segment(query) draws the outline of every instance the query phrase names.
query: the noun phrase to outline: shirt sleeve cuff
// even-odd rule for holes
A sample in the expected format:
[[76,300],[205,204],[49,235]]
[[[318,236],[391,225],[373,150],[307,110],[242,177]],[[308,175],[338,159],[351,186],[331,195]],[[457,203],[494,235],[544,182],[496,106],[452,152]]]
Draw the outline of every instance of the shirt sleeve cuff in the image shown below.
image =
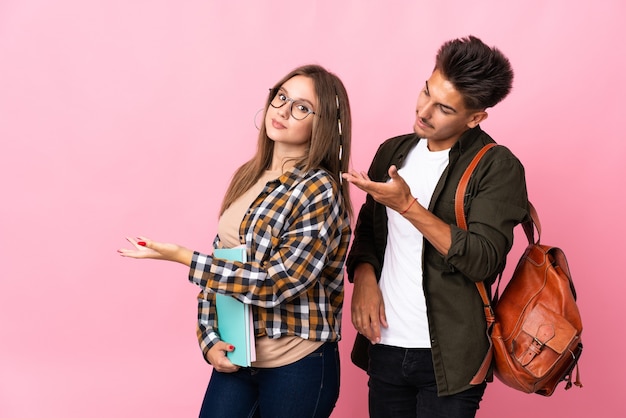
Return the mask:
[[203,287],[207,279],[203,280],[205,274],[209,272],[213,257],[203,254],[194,251],[192,258],[189,274],[189,281]]

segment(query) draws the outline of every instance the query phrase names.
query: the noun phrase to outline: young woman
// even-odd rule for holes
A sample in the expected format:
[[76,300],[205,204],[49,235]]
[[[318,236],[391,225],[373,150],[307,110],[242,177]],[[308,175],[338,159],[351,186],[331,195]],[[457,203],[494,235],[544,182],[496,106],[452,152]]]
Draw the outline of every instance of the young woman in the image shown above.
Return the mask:
[[[189,280],[200,286],[198,313],[198,337],[205,359],[214,367],[200,413],[200,417],[328,417],[335,406],[339,391],[339,359],[337,345],[340,335],[343,294],[344,263],[351,233],[350,222],[352,212],[348,186],[341,184],[341,174],[348,171],[351,140],[351,121],[348,97],[344,86],[338,77],[318,65],[307,65],[291,71],[271,89],[264,110],[264,123],[260,130],[256,155],[235,172],[222,204],[214,248],[245,246],[248,262],[226,261],[173,244],[156,242],[145,237],[127,238],[134,248],[118,250],[125,257],[159,259],[178,262],[190,267]],[[253,313],[256,345],[256,358],[251,367],[237,367],[225,355],[234,349],[229,341],[221,341],[215,309],[215,293],[230,295],[250,305]]]

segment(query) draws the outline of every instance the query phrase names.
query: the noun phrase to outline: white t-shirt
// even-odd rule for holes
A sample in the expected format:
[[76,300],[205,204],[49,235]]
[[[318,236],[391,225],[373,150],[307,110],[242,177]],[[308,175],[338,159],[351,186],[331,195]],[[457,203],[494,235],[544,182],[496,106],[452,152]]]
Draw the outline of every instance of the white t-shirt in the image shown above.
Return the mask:
[[[381,327],[381,344],[407,348],[430,348],[430,340],[424,293],[422,285],[423,273],[422,269],[423,247],[423,234],[396,211],[387,208],[388,222],[388,235],[383,268],[379,285],[383,295],[388,328]],[[408,153],[404,166],[398,171],[410,187],[412,195],[418,199],[418,203],[427,208],[435,188],[448,163],[449,150],[432,152],[427,148],[427,140],[423,139]]]

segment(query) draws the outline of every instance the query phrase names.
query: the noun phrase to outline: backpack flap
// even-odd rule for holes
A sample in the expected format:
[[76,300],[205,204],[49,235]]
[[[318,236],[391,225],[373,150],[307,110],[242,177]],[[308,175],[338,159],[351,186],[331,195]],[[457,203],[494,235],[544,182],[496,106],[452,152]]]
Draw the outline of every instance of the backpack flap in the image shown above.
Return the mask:
[[577,330],[562,316],[552,311],[540,302],[532,308],[525,319],[520,332],[512,343],[514,354],[520,364],[536,377],[541,378],[552,369],[563,354],[577,338]]

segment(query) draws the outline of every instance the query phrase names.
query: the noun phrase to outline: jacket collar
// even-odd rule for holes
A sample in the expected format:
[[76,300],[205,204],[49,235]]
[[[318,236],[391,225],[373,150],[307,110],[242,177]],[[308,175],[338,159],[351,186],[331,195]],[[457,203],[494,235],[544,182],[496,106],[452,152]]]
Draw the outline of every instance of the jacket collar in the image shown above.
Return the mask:
[[468,152],[473,150],[483,144],[478,144],[478,141],[476,140],[481,134],[483,131],[478,124],[476,127],[469,129],[463,133],[457,142],[453,146],[451,150],[457,151],[461,154]]

